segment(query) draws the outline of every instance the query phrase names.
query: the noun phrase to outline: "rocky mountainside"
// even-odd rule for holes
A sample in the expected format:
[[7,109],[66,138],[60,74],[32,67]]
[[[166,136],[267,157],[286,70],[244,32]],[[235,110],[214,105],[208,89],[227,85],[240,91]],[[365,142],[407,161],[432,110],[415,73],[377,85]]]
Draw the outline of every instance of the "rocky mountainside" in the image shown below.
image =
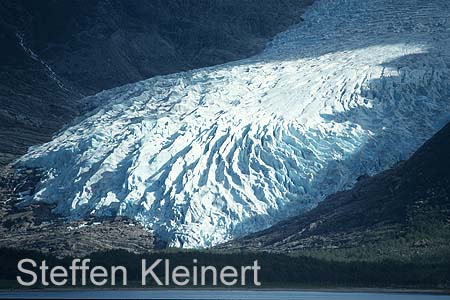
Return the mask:
[[[57,129],[77,114],[79,108],[76,101],[80,96],[74,90],[62,85],[60,80],[46,63],[41,60],[33,51],[26,47],[21,36],[0,19],[0,146],[0,166],[8,163],[19,155],[25,153],[29,146],[47,141]],[[0,7],[6,3],[2,2]]]
[[88,1],[79,0],[71,1],[13,1],[7,0],[0,3],[0,138],[0,164],[8,163],[18,155],[23,154],[30,145],[41,143],[49,139],[56,130],[69,121],[82,110],[77,100],[105,89],[148,78],[156,75],[172,73],[226,62],[249,56],[261,50],[269,39],[289,26],[300,21],[305,8],[313,0],[289,0],[245,1],[235,0],[213,1],[209,0],[139,1],[102,0]]
[[[450,122],[431,139],[424,144],[412,157],[389,170],[372,177],[361,177],[354,188],[331,195],[314,209],[307,213],[279,223],[269,229],[256,233],[221,246],[221,248],[281,251],[291,251],[309,249],[324,249],[364,247],[367,257],[371,247],[376,247],[377,251],[389,251],[380,247],[390,241],[395,242],[404,239],[404,247],[416,254],[421,252],[446,250],[448,255],[448,240],[450,236]],[[403,250],[397,247],[396,252]]]

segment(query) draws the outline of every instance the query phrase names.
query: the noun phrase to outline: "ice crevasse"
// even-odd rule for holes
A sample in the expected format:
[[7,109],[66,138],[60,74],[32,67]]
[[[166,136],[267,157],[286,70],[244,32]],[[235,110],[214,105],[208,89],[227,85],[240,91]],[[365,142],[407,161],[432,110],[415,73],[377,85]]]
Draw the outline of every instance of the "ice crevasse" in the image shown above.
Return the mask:
[[408,157],[450,119],[450,1],[432,0],[317,0],[304,14],[304,21],[275,37],[262,53],[251,58],[222,65],[154,78],[108,90],[84,99],[94,109],[65,128],[48,143],[32,148],[16,164],[42,169],[43,176],[33,195],[23,200],[24,204],[39,201],[58,204],[54,211],[74,219],[90,215],[105,216],[120,214],[136,218],[172,246],[191,247],[207,247],[269,226],[282,219],[309,210],[331,193],[351,187],[359,176],[379,172]]

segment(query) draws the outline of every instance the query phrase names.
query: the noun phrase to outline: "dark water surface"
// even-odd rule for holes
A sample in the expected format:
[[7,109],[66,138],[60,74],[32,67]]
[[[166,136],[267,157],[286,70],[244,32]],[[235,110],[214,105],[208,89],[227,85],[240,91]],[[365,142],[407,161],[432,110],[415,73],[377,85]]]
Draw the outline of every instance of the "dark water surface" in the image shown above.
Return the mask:
[[303,291],[268,291],[270,290],[258,291],[244,290],[240,291],[218,290],[127,290],[116,291],[106,290],[96,290],[94,291],[32,291],[0,292],[0,298],[30,299],[34,298],[59,299],[84,299],[88,298],[105,299],[206,299],[210,300],[215,299],[256,299],[260,300],[277,299],[302,299],[307,300],[311,299],[318,300],[345,300],[349,299],[368,300],[439,300],[450,299],[449,295],[416,294],[414,293],[373,293],[351,292],[325,292]]

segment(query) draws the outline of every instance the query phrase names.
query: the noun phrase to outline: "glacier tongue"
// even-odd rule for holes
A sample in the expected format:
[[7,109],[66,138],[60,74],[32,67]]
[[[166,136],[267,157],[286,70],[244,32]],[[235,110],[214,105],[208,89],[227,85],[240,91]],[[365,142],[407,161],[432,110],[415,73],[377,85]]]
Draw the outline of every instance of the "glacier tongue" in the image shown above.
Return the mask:
[[56,211],[74,219],[88,215],[127,215],[140,220],[173,246],[194,247],[209,246],[243,234],[266,228],[278,220],[311,208],[328,194],[350,187],[359,175],[376,173],[407,157],[450,118],[450,2],[438,0],[317,0],[306,13],[304,22],[277,36],[262,54],[248,59],[214,67],[154,78],[106,91],[87,99],[96,109],[77,120],[48,143],[31,149],[18,163],[25,166],[41,168],[46,172],[33,197],[23,202],[40,201],[57,203]]

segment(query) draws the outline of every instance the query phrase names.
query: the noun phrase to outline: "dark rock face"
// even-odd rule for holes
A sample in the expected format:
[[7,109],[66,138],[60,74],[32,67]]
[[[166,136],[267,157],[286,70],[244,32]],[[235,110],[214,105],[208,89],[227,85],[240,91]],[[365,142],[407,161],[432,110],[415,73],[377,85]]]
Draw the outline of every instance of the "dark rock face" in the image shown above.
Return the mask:
[[102,90],[162,74],[172,73],[226,62],[249,56],[261,50],[270,38],[290,25],[299,22],[305,8],[313,0],[273,0],[261,1],[221,0],[125,1],[121,0],[11,1],[0,2],[0,104],[0,163],[5,163],[25,152],[28,146],[48,140],[54,132],[79,112],[78,100],[84,95],[90,95]]
[[24,153],[30,145],[47,141],[54,131],[76,114],[76,104],[75,100],[78,96],[73,91],[61,89],[51,77],[48,70],[38,61],[34,59],[21,47],[19,38],[14,31],[5,22],[0,22],[0,79],[0,165],[7,163],[20,154]]
[[193,1],[180,0],[166,1],[117,1],[47,1],[41,2],[27,1],[23,2],[24,16],[23,25],[30,30],[25,35],[33,49],[54,68],[55,72],[87,93],[91,93],[162,74],[167,74],[239,59],[258,52],[269,38],[296,22],[300,22],[300,16],[304,9],[306,1],[270,1],[215,1],[211,0]]
[[[408,160],[400,163],[391,169],[372,177],[361,178],[353,189],[331,195],[314,209],[305,214],[279,223],[268,229],[223,245],[218,248],[231,249],[243,249],[281,251],[287,251],[305,249],[348,248],[388,241],[392,241],[407,235],[412,239],[410,247],[443,247],[448,249],[448,234],[450,230],[450,123],[427,142]],[[430,245],[434,242],[439,243],[444,245]]]

